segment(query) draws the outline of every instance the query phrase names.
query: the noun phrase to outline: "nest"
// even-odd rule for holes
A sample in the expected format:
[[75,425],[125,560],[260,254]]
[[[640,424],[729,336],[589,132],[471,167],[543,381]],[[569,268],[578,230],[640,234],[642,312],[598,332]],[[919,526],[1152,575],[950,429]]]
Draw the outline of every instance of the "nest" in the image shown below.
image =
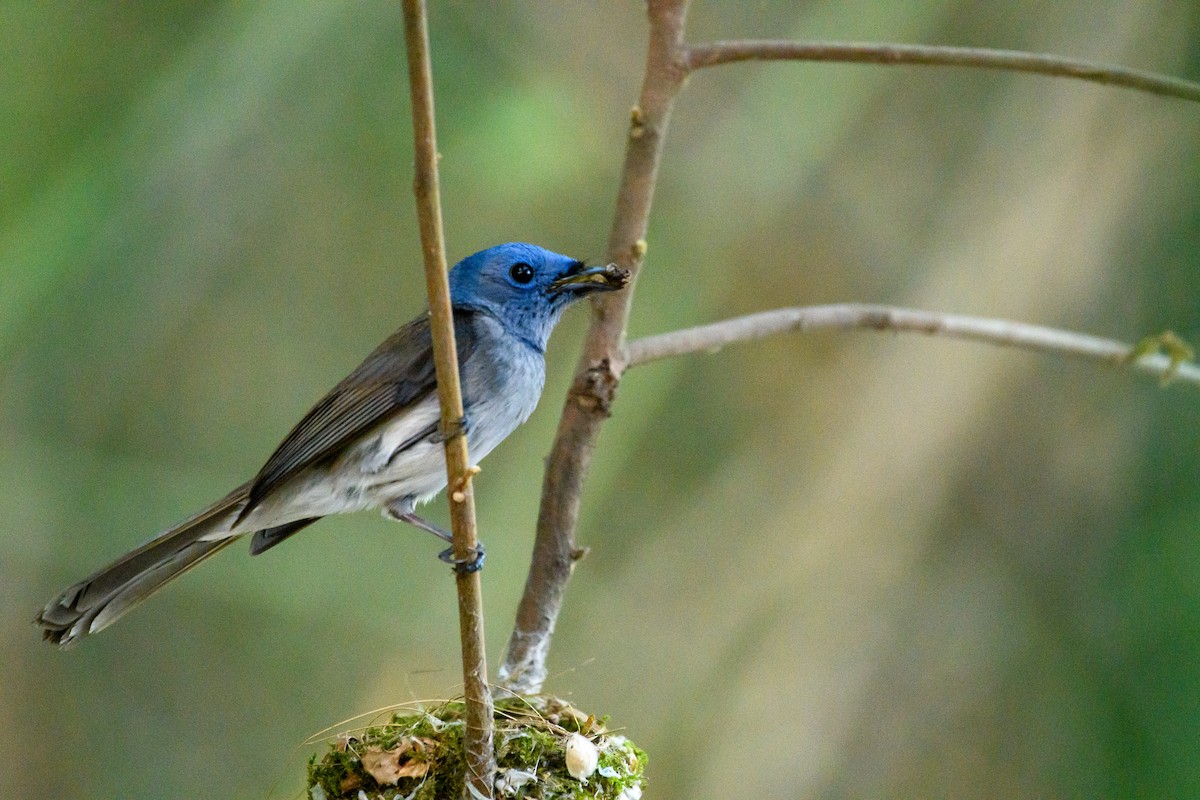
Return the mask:
[[[494,797],[548,800],[559,798],[606,798],[610,800],[639,800],[644,783],[645,753],[625,737],[611,733],[601,721],[554,697],[510,697],[496,702],[494,743],[497,768],[494,784]],[[315,800],[458,800],[464,796],[465,758],[464,754],[465,706],[461,701],[450,701],[431,706],[415,706],[392,714],[388,722],[335,737],[323,758],[311,757],[308,770],[309,798]]]

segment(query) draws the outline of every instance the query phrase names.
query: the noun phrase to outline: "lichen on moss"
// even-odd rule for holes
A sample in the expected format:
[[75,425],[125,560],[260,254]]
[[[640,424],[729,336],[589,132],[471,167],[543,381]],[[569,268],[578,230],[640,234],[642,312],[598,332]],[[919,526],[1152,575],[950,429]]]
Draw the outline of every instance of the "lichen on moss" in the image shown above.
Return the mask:
[[[643,786],[646,754],[625,737],[608,733],[604,720],[599,721],[555,697],[511,697],[496,702],[494,744],[498,769],[495,784],[495,797],[534,800],[600,798],[638,800]],[[462,796],[465,770],[463,740],[465,710],[462,702],[450,701],[431,707],[412,707],[393,713],[386,723],[335,737],[323,758],[311,757],[307,771],[310,800],[339,800],[346,798],[376,800],[457,800]],[[580,733],[599,748],[597,770],[582,781],[570,776],[566,767],[564,745],[571,733]]]

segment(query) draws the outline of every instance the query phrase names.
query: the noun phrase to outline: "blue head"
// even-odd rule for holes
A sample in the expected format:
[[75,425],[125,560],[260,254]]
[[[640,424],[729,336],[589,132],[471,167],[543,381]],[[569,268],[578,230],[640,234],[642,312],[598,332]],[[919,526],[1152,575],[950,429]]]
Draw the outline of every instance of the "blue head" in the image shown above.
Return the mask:
[[531,244],[509,243],[492,247],[469,256],[458,263],[449,273],[451,300],[455,308],[472,308],[492,313],[511,332],[544,350],[550,334],[564,309],[576,300],[595,291],[615,290],[625,286],[628,273],[604,267],[588,267],[581,262]]

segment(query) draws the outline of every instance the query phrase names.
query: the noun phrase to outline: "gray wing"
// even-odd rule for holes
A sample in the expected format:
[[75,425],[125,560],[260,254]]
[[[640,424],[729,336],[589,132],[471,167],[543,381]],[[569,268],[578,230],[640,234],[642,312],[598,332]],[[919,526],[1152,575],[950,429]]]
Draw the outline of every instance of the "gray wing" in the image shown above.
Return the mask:
[[[336,458],[350,443],[419,402],[436,389],[429,318],[425,315],[405,325],[376,349],[348,376],[315,405],[284,439],[251,483],[247,502],[239,516],[239,522],[270,493],[305,469]],[[476,341],[471,310],[455,310],[456,341],[460,367],[475,349]]]

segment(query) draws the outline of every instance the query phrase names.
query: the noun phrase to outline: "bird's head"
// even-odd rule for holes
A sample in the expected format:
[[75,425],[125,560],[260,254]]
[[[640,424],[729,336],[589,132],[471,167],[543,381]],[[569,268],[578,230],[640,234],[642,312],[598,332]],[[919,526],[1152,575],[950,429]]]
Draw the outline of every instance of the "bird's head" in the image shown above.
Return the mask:
[[498,318],[509,330],[543,349],[563,310],[577,299],[594,292],[618,290],[628,284],[629,272],[612,267],[588,267],[583,262],[526,243],[507,243],[483,250],[462,260],[450,271],[449,278],[452,304],[457,308],[473,308],[489,312]]

